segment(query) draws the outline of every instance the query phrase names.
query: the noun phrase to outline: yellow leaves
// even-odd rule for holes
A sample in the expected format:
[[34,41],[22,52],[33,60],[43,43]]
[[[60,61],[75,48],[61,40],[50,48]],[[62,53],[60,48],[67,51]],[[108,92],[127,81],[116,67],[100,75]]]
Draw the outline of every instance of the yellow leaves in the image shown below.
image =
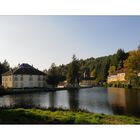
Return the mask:
[[140,50],[134,50],[136,51],[131,51],[130,50],[128,59],[126,59],[124,63],[124,67],[128,69],[129,70],[136,70],[137,72],[140,71]]

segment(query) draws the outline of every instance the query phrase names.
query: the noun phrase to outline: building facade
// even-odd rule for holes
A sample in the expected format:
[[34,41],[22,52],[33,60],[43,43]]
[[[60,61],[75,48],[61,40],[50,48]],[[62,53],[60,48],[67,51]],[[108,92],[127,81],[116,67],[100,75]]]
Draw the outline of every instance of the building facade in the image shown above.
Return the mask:
[[[107,83],[119,81],[121,82],[125,82],[126,80],[125,75],[126,77],[126,71],[122,70],[122,72],[116,71],[115,74],[109,75],[107,79]],[[138,75],[136,76],[140,77],[140,72],[136,74]]]
[[125,75],[127,75],[123,72],[124,73],[116,73],[118,74],[108,76],[107,83],[119,81],[123,82],[121,81],[127,81],[125,79]]
[[37,87],[42,88],[46,86],[46,75],[42,72],[37,69],[36,69],[32,66],[31,66],[28,64],[22,64],[17,68],[12,70],[12,69],[9,71],[3,74],[2,75],[2,86],[6,88],[39,88]]

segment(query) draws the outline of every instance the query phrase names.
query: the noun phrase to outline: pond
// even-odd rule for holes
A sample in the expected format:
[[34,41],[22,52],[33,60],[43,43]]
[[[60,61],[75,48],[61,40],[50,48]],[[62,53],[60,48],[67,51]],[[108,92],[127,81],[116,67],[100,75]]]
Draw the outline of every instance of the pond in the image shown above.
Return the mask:
[[51,107],[69,109],[81,109],[96,113],[113,114],[125,115],[132,116],[139,116],[140,118],[140,90],[133,89],[115,88],[110,88],[94,87],[92,88],[88,88],[77,90],[71,90],[69,91],[65,90],[53,92],[45,92],[18,94],[0,96],[0,107],[26,106],[30,106],[46,108]]

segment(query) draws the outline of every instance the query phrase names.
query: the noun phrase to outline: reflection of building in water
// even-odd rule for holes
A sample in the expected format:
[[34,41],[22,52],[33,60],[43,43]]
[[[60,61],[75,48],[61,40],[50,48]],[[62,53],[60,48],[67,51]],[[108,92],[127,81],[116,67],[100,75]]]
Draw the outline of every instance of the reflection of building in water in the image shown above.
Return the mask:
[[79,91],[77,90],[70,90],[68,91],[69,95],[68,93],[69,97],[69,103],[70,109],[73,109],[71,110],[75,109],[74,110],[77,109],[78,109],[79,105],[79,98],[78,100],[79,96],[78,93],[79,95]]
[[10,106],[15,104],[13,103],[15,103],[13,98],[10,97],[12,96],[7,95],[6,97],[5,95],[3,99],[2,97],[2,103],[3,101],[2,106],[7,106],[5,107]]
[[[19,98],[18,96],[14,95],[7,95],[0,98],[0,106],[6,107],[10,107],[19,106],[20,108],[21,103],[22,103],[20,99],[21,98],[22,100],[22,97]],[[26,104],[24,103],[28,104],[28,103],[24,101],[23,103]],[[22,105],[21,107],[23,107]]]
[[138,98],[137,96],[138,94],[139,93],[134,90],[128,90],[121,88],[108,88],[108,101],[111,106],[112,106],[113,110],[114,113],[117,114],[123,114],[132,115],[137,114],[140,109],[140,106],[137,104],[139,104],[138,102]]
[[125,97],[126,99],[125,94],[125,89],[121,88],[108,88],[108,100],[111,105],[118,105],[124,107],[126,106],[126,100]]
[[3,102],[3,106],[11,106],[24,107],[28,107],[33,106],[33,99],[31,95],[30,96],[26,94],[25,95],[23,94],[21,95],[12,95],[4,96]]
[[127,110],[126,107],[127,109],[126,104],[127,106],[126,102],[125,89],[119,88],[108,88],[108,101],[111,106],[113,110],[114,114],[126,114]]

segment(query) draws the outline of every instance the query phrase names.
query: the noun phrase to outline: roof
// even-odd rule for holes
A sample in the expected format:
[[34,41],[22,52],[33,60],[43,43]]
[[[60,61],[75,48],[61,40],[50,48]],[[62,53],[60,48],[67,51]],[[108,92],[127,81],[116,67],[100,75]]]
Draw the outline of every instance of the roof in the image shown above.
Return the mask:
[[127,71],[128,70],[124,68],[119,70],[118,70],[109,75],[109,76],[116,75],[120,73],[126,73]]
[[4,75],[2,76],[15,75],[13,74],[18,75],[45,75],[45,73],[42,73],[44,72],[37,70],[39,69],[36,69],[32,66],[28,64],[25,63],[21,64],[18,68],[12,69],[11,69],[7,72],[1,75]]

